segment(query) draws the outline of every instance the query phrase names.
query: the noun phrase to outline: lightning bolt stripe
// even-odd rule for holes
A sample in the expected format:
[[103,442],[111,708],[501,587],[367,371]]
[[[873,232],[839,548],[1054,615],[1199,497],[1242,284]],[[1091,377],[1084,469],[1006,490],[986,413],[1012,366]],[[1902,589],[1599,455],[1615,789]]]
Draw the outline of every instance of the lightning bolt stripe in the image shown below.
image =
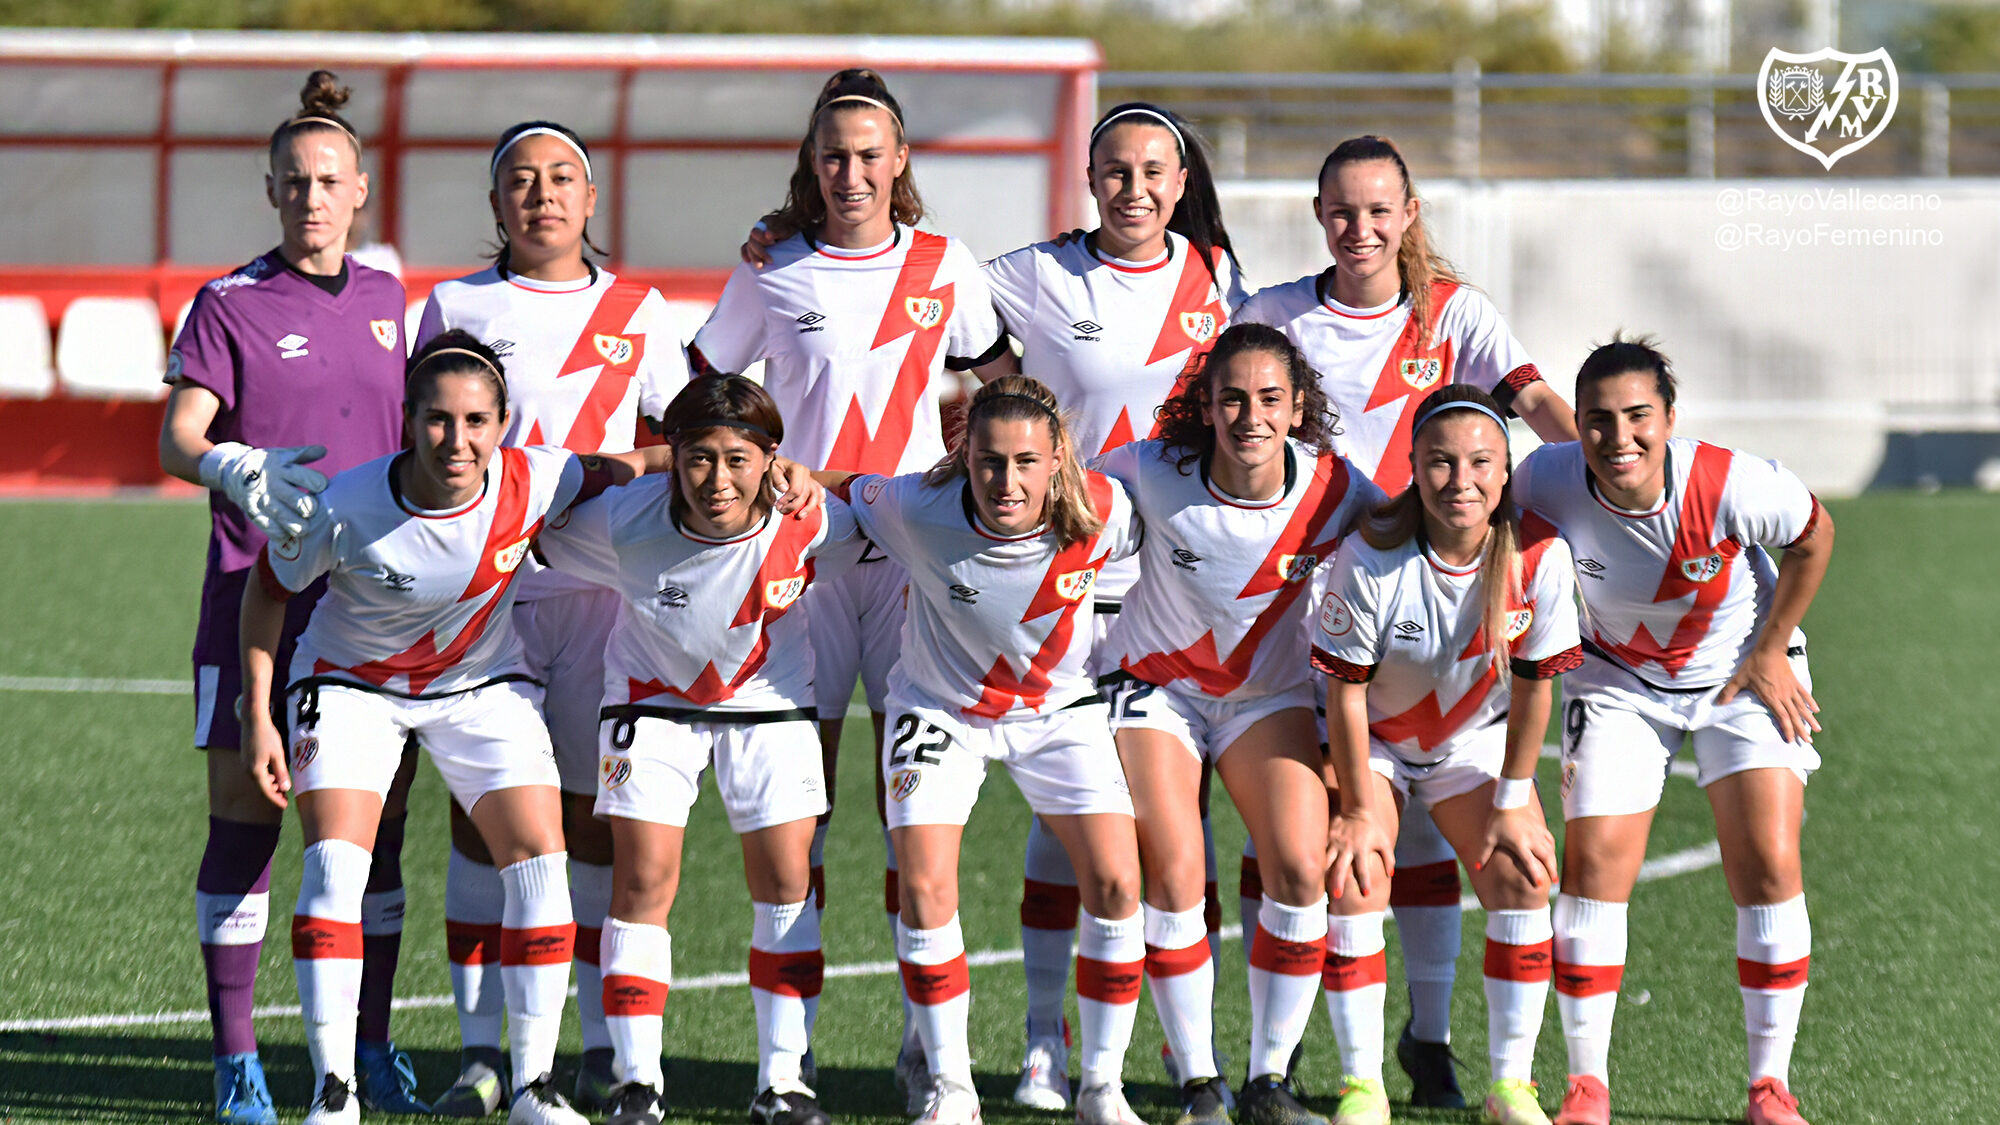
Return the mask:
[[[1209,350],[1224,324],[1226,317],[1219,297],[1215,292],[1214,278],[1209,264],[1201,261],[1199,253],[1190,245],[1189,252],[1183,256],[1183,266],[1154,344],[1145,362],[1147,366],[1181,352],[1188,352],[1190,361]],[[1195,342],[1182,327],[1182,314],[1206,312],[1214,317],[1216,331],[1207,341]]]
[[[645,284],[621,279],[614,282],[599,300],[557,374],[559,379],[598,368],[598,375],[562,442],[564,447],[578,453],[595,452],[602,447],[610,417],[623,401],[645,353],[645,334],[626,331],[634,315],[651,289]],[[619,363],[609,363],[596,347],[595,338],[600,335],[618,336],[630,342],[631,354]]]
[[[983,679],[980,703],[964,709],[968,715],[999,719],[1018,707],[1036,711],[1042,706],[1052,685],[1052,672],[1070,650],[1078,608],[1091,600],[1088,596],[1073,599],[1063,597],[1056,587],[1060,576],[1077,570],[1102,568],[1108,560],[1109,550],[1091,556],[1110,531],[1108,526],[1090,541],[1080,541],[1056,551],[1037,590],[1020,620],[1023,625],[1054,613],[1056,617],[1046,637],[1030,659],[1026,671],[1016,676],[1005,654],[999,655]],[[1110,479],[1098,472],[1085,473],[1086,489],[1092,508],[1100,520],[1110,519],[1114,496]]]
[[[1733,456],[1730,449],[1698,442],[1678,512],[1676,537],[1653,600],[1654,605],[1692,596],[1694,600],[1663,645],[1642,622],[1627,643],[1614,643],[1597,632],[1592,642],[1635,670],[1651,662],[1674,678],[1690,661],[1708,632],[1715,613],[1729,592],[1735,563],[1744,548],[1732,538],[1714,539],[1719,509]],[[1682,571],[1682,562],[1718,554],[1722,568],[1706,582],[1691,582]]]
[[[1404,360],[1438,359],[1441,365],[1441,376],[1430,390],[1455,382],[1456,348],[1450,339],[1439,340],[1438,330],[1443,314],[1459,287],[1457,283],[1440,281],[1432,283],[1430,323],[1422,324],[1411,314],[1380,369],[1375,386],[1364,408],[1364,413],[1401,400],[1400,411],[1375,470],[1374,482],[1392,496],[1409,484],[1410,423],[1423,398],[1401,375]],[[1434,341],[1430,348],[1422,345],[1423,340]]]
[[[932,288],[949,243],[946,237],[913,230],[907,252],[870,347],[872,351],[908,335],[912,336],[898,370],[878,427],[871,433],[858,396],[850,399],[845,417],[826,460],[829,469],[894,475],[913,430],[916,413],[930,382],[934,362],[955,309],[953,284]],[[937,298],[944,308],[935,326],[921,330],[906,309],[910,298]]]

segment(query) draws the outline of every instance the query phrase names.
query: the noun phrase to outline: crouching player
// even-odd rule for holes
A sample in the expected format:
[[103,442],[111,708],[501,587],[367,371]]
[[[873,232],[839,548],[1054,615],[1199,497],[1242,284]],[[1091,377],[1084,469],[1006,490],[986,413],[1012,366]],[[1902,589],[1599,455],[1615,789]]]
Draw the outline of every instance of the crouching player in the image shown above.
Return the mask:
[[[407,736],[416,735],[500,864],[505,896],[500,955],[516,1089],[509,1120],[520,1125],[584,1125],[551,1083],[574,934],[562,841],[557,773],[540,710],[541,687],[526,676],[522,645],[510,625],[513,577],[545,519],[611,484],[614,460],[631,472],[643,468],[636,453],[586,464],[558,446],[495,450],[509,422],[504,377],[492,352],[464,331],[442,333],[412,359],[404,389],[404,450],[337,475],[321,498],[322,508],[299,539],[262,551],[241,611],[246,766],[267,799],[282,807],[295,790],[305,841],[303,874],[293,921],[293,953],[316,1091],[306,1125],[357,1122],[360,1108],[353,1094],[357,993],[362,966],[362,907],[373,844]],[[290,757],[269,712],[285,600],[324,574],[330,582],[296,648],[287,683],[292,723]]]
[[678,885],[685,828],[703,772],[711,765],[732,828],[739,834],[754,913],[748,961],[758,1036],[758,1079],[749,1119],[758,1125],[827,1125],[802,1071],[823,979],[819,910],[809,892],[814,820],[828,809],[813,699],[813,654],[798,600],[827,564],[850,565],[863,547],[847,508],[836,500],[789,517],[776,513],[768,474],[784,429],[776,405],[757,383],[731,375],[696,380],[677,395],[663,415],[674,468],[577,508],[539,537],[538,550],[550,565],[622,594],[606,657],[596,812],[610,821],[615,855],[611,911],[600,942],[604,1005],[615,1054],[608,1120],[616,1125],[658,1125],[664,1113],[661,1065],[664,1006],[671,981],[670,915]]
[[1532,782],[1552,704],[1554,677],[1581,662],[1569,551],[1546,522],[1517,513],[1509,488],[1511,463],[1500,408],[1487,394],[1467,385],[1450,385],[1421,402],[1411,428],[1413,483],[1341,545],[1319,616],[1313,661],[1330,677],[1327,708],[1329,755],[1341,802],[1329,832],[1329,885],[1334,911],[1327,945],[1326,994],[1346,1076],[1335,1125],[1387,1125],[1390,1110],[1381,1084],[1385,975],[1383,926],[1401,804],[1413,799],[1423,804],[1466,865],[1486,916],[1485,988],[1491,1073],[1483,1120],[1500,1125],[1549,1125],[1531,1081],[1533,1053],[1551,979],[1550,888],[1555,882],[1554,845]]

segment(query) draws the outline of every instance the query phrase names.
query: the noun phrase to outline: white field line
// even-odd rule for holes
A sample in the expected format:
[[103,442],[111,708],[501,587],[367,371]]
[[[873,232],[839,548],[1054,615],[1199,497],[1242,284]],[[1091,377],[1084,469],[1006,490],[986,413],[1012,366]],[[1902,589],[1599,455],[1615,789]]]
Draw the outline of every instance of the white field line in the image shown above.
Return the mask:
[[186,680],[101,678],[0,676],[0,691],[25,692],[113,694],[181,695],[192,693],[192,682]]

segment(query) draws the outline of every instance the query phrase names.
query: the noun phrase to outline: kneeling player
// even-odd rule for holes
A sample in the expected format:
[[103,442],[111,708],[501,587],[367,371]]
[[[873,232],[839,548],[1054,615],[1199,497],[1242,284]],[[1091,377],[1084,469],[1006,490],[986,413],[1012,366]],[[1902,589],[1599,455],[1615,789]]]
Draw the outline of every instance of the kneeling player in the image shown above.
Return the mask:
[[734,375],[697,380],[676,396],[663,417],[673,454],[673,476],[653,476],[580,507],[539,538],[539,548],[549,564],[623,595],[606,657],[597,814],[609,819],[615,842],[612,906],[602,938],[603,999],[614,1050],[610,1120],[625,1125],[659,1125],[662,1107],[662,1019],[671,976],[671,940],[666,926],[678,886],[685,827],[703,772],[711,763],[731,826],[739,834],[754,913],[748,957],[758,1033],[759,1072],[749,1118],[759,1125],[825,1125],[828,1119],[801,1073],[823,977],[819,910],[809,894],[813,826],[828,804],[814,719],[812,649],[796,604],[820,565],[850,563],[862,545],[846,507],[835,501],[792,518],[775,513],[767,475],[784,428],[776,406],[758,384]]
[[1335,912],[1327,945],[1327,998],[1346,1074],[1335,1125],[1387,1125],[1390,1109],[1382,1087],[1385,914],[1401,805],[1413,799],[1429,807],[1434,821],[1465,862],[1486,915],[1485,985],[1491,1077],[1483,1118],[1499,1125],[1548,1125],[1531,1081],[1533,1054],[1552,972],[1548,889],[1556,878],[1553,841],[1532,784],[1552,701],[1552,678],[1581,662],[1568,552],[1545,521],[1520,518],[1510,495],[1507,435],[1497,403],[1477,388],[1452,384],[1422,402],[1411,428],[1413,484],[1344,542],[1332,568],[1316,634],[1315,663],[1331,677],[1327,703],[1329,756],[1341,800],[1329,833],[1329,884]]

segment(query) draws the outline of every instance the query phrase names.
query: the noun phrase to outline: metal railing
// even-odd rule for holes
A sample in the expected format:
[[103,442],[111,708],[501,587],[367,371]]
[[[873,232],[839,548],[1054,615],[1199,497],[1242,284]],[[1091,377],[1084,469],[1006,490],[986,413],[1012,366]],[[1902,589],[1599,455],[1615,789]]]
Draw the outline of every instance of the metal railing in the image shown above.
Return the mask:
[[[1752,74],[1701,75],[1484,73],[1475,61],[1464,60],[1450,73],[1320,73],[1106,72],[1099,75],[1100,105],[1141,98],[1167,104],[1197,124],[1214,149],[1220,179],[1310,178],[1333,143],[1368,131],[1393,137],[1421,174],[1467,179],[1527,177],[1823,177],[1820,165],[1777,140],[1762,117]],[[1847,176],[2000,176],[2000,74],[1905,74],[1896,115],[1880,137],[1840,161],[1834,173]]]

